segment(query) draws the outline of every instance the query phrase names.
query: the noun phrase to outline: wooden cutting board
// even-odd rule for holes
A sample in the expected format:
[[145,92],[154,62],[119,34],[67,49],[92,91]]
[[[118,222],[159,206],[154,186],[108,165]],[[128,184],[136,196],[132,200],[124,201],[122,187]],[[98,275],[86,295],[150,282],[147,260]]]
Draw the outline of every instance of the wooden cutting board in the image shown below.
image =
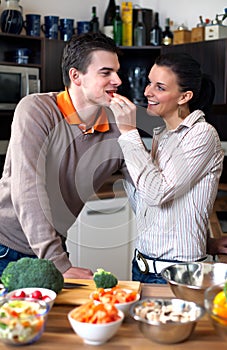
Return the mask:
[[[86,284],[86,286],[75,287],[74,289],[63,289],[57,296],[56,301],[55,299],[55,304],[68,305],[78,305],[86,303],[89,299],[90,293],[97,289],[93,280],[83,279],[66,279],[65,282],[69,282],[80,283]],[[139,292],[141,291],[141,286],[140,282],[134,281],[119,281],[118,285],[122,288],[125,288],[135,290]]]

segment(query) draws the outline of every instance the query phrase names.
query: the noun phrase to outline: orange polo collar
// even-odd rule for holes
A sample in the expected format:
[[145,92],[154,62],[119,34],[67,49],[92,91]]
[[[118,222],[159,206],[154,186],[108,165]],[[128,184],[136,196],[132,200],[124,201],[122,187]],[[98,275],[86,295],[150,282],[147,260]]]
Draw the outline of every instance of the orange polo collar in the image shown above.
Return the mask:
[[86,130],[86,126],[80,119],[73,105],[67,89],[64,91],[60,92],[57,96],[57,104],[59,109],[62,113],[64,117],[69,124],[78,124],[81,130],[86,131],[86,133],[91,133],[95,130],[101,132],[105,132],[109,130],[109,125],[107,115],[103,107],[100,115],[97,119],[92,129]]

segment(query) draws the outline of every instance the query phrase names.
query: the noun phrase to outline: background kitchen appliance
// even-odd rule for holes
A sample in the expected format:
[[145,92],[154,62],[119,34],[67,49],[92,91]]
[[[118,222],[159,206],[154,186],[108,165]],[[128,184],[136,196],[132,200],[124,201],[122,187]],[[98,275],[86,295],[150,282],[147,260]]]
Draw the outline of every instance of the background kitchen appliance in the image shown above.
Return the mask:
[[0,110],[14,110],[17,104],[21,98],[29,94],[34,93],[40,92],[40,88],[39,69],[37,68],[22,66],[0,65],[0,92],[1,90],[0,99]]

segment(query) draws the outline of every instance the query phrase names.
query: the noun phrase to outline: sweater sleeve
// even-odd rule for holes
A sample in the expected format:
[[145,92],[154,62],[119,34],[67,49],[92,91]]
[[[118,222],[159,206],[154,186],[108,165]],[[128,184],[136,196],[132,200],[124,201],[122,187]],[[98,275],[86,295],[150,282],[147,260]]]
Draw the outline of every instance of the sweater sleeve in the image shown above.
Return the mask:
[[11,151],[11,172],[12,182],[11,193],[13,206],[23,231],[35,255],[41,258],[52,260],[58,269],[63,273],[72,266],[62,246],[61,238],[54,229],[51,218],[51,210],[47,196],[45,165],[48,146],[48,137],[51,126],[51,108],[40,100],[37,96],[28,96],[21,100],[16,109],[12,126],[12,130],[10,143]]

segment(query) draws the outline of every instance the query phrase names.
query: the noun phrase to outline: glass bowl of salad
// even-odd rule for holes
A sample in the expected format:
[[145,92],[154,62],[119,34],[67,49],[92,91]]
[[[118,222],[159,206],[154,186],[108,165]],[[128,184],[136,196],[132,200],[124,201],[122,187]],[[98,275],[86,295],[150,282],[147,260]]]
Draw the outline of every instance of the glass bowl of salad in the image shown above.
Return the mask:
[[25,298],[21,299],[16,299],[4,298],[0,300],[0,340],[6,344],[15,345],[21,345],[30,344],[36,342],[40,338],[44,331],[47,319],[48,313],[50,308],[48,304],[42,300],[28,299]]
[[209,316],[211,322],[217,334],[223,338],[225,340],[227,340],[227,282],[219,284],[210,287],[205,290],[204,306]]

